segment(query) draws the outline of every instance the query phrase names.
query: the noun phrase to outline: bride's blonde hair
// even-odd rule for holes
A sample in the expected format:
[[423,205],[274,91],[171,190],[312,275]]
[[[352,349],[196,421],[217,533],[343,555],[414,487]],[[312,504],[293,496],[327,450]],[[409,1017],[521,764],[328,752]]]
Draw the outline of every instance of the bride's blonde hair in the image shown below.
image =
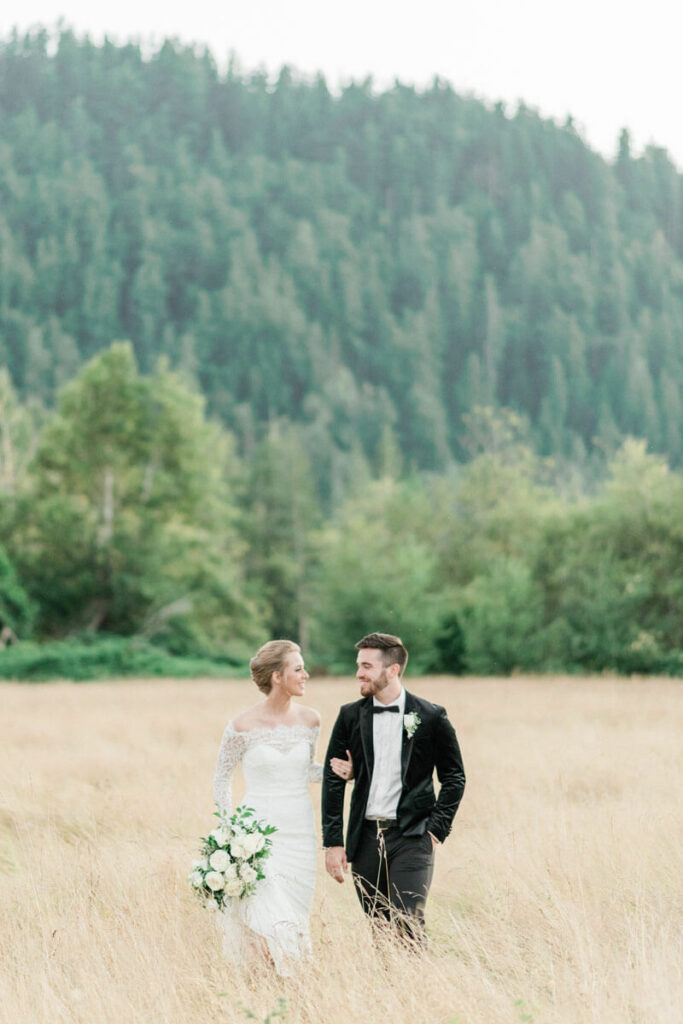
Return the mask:
[[251,676],[259,690],[265,694],[269,694],[272,686],[272,676],[275,671],[283,672],[287,655],[301,651],[300,645],[290,640],[273,640],[264,644],[250,661],[250,668]]

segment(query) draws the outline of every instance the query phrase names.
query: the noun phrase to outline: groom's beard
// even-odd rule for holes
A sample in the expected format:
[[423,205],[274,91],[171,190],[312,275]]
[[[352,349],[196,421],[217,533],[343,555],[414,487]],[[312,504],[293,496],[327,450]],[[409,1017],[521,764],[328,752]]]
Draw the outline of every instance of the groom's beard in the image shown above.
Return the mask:
[[361,693],[362,697],[375,696],[382,692],[390,682],[388,677],[386,668],[383,668],[379,676],[374,680],[359,680],[360,684]]

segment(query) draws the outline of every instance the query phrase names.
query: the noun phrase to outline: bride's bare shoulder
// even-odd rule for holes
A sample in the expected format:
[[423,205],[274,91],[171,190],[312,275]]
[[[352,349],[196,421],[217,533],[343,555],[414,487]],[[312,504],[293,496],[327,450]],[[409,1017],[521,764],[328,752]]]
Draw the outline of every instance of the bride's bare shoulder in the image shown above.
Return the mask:
[[321,717],[318,711],[312,707],[304,706],[299,706],[298,710],[299,710],[301,717],[301,723],[310,728],[315,728],[321,725]]
[[247,732],[262,723],[262,716],[261,705],[254,705],[234,717],[232,721],[232,727],[237,732]]

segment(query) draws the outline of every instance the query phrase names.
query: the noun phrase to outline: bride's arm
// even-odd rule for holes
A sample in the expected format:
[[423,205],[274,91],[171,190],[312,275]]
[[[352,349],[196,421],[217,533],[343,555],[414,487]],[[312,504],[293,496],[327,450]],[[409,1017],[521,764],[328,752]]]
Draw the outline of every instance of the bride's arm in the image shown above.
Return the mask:
[[[331,759],[330,764],[332,769],[335,774],[346,781],[353,779],[353,763],[350,752],[347,749],[347,760],[336,758]],[[318,735],[311,739],[310,752],[310,761],[308,775],[309,782],[321,782],[323,777],[324,765],[315,761],[315,743]]]
[[317,727],[311,735],[310,744],[310,757],[308,771],[308,781],[317,783],[322,781],[323,773],[323,765],[319,763],[315,760],[316,744],[319,732]]
[[229,723],[224,732],[218,754],[213,784],[214,800],[219,810],[230,814],[232,810],[232,778],[235,770],[241,759],[245,744],[245,734],[234,730],[232,723]]

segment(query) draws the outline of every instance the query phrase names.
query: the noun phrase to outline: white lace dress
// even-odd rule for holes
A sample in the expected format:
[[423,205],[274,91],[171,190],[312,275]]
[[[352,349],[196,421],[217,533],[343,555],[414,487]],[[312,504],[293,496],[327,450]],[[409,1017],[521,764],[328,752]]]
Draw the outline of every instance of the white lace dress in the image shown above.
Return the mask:
[[220,915],[223,937],[223,952],[227,959],[238,963],[245,959],[250,932],[264,937],[278,974],[291,974],[297,963],[311,955],[310,918],[316,876],[317,846],[313,809],[308,789],[309,781],[322,781],[322,766],[313,760],[319,729],[301,725],[254,728],[246,732],[237,732],[230,722],[224,732],[219,751],[214,782],[214,799],[219,808],[232,812],[232,775],[240,761],[247,789],[242,803],[254,809],[258,818],[279,829],[272,837],[272,850],[264,865],[265,879],[259,882],[253,896],[231,901],[227,910]]

